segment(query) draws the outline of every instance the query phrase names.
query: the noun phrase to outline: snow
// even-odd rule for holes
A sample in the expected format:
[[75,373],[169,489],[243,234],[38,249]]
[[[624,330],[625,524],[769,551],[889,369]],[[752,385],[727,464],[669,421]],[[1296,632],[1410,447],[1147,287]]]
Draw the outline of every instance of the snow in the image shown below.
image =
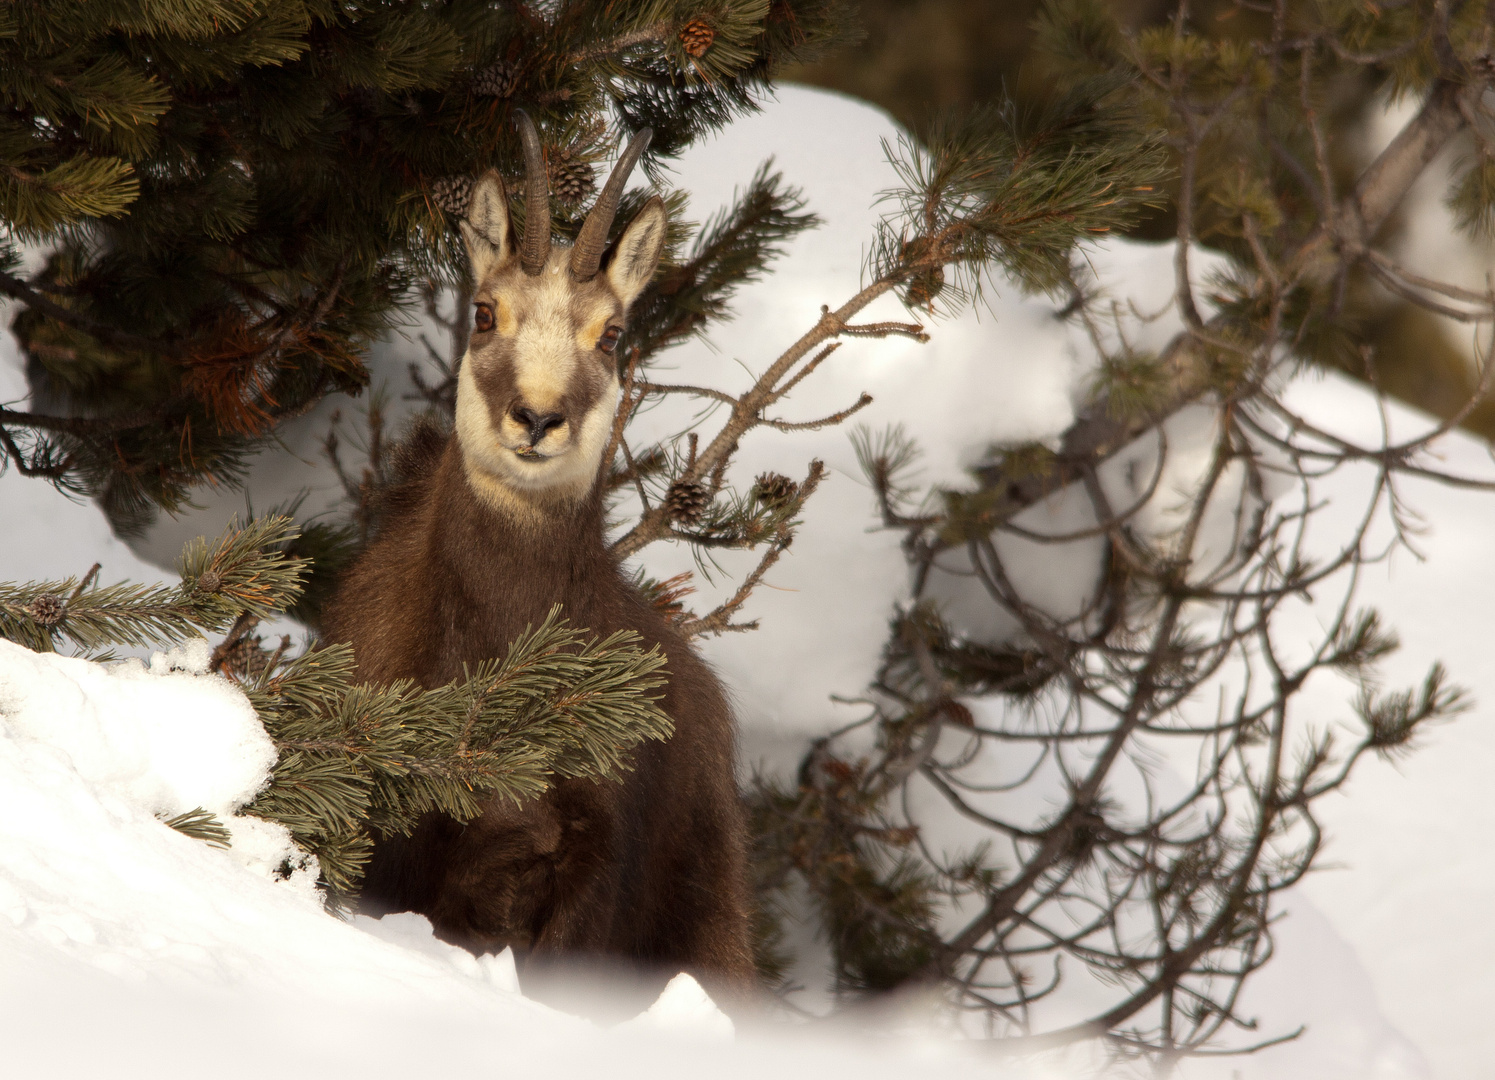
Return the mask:
[[[1324,808],[1330,839],[1325,870],[1307,879],[1301,893],[1332,918],[1337,931],[1363,959],[1374,992],[1398,1027],[1426,1053],[1434,1076],[1449,1078],[1485,1075],[1495,1047],[1486,1016],[1495,998],[1495,931],[1485,914],[1495,908],[1495,878],[1486,849],[1495,829],[1495,809],[1487,795],[1495,759],[1495,731],[1488,721],[1495,703],[1495,667],[1490,662],[1488,626],[1495,604],[1495,577],[1490,564],[1490,494],[1407,480],[1400,492],[1428,525],[1415,540],[1423,561],[1404,551],[1366,575],[1361,602],[1378,607],[1400,634],[1404,647],[1386,663],[1386,686],[1414,685],[1436,659],[1445,662],[1454,681],[1472,689],[1475,710],[1424,735],[1414,753],[1391,767],[1381,763],[1357,772],[1345,793]],[[1379,420],[1366,398],[1337,379],[1301,382],[1294,388],[1293,403],[1345,435],[1367,442],[1376,436]],[[1464,475],[1489,477],[1492,470],[1488,447],[1460,434],[1442,441],[1440,466]],[[1432,421],[1399,407],[1391,417],[1400,434],[1426,429]],[[1304,708],[1337,706],[1320,698]]]
[[511,949],[506,948],[498,955],[475,956],[465,949],[451,945],[434,937],[432,925],[426,917],[413,912],[387,914],[380,919],[356,914],[350,920],[352,925],[382,940],[406,949],[439,959],[467,976],[479,976],[499,989],[509,993],[518,993],[520,989],[515,960]]
[[[683,1075],[709,1065],[715,1075],[748,1077],[804,1059],[805,1049],[766,1041],[714,1050],[734,1037],[732,1024],[688,976],[673,980],[655,1004],[617,1035],[531,1001],[519,994],[512,954],[480,958],[432,939],[429,922],[414,914],[343,922],[323,912],[308,869],[279,881],[278,860],[244,859],[244,818],[227,817],[265,782],[274,753],[242,694],[220,676],[205,674],[206,646],[110,665],[35,653],[0,641],[0,1038],[6,1075],[260,1076],[268,1067],[290,1077],[336,1071],[390,1078],[459,1067],[577,1076],[603,1069],[619,1077]],[[807,1068],[825,1069],[833,1059],[874,1077],[935,1075],[897,1050],[877,1057],[843,1044],[809,1047]],[[234,846],[226,852],[171,830],[157,818],[193,804],[217,808],[234,828]]]
[[681,973],[669,982],[654,1004],[636,1017],[619,1025],[617,1030],[629,1032],[657,1032],[678,1034],[688,1038],[731,1043],[735,1034],[735,1028],[730,1019],[718,1009],[704,990],[689,974]]
[[137,659],[106,666],[52,654],[39,654],[0,639],[0,661],[6,674],[0,684],[0,711],[12,739],[48,743],[65,755],[85,781],[155,815],[168,818],[199,807],[220,815],[231,814],[255,797],[277,755],[250,703],[232,685],[207,675],[210,647],[199,637],[167,653],[155,653],[149,668]]
[[[478,959],[435,940],[419,915],[339,921],[320,911],[302,873],[277,881],[280,849],[233,814],[263,780],[265,743],[233,687],[201,672],[201,649],[112,669],[0,645],[0,1038],[16,1075],[259,1075],[266,1069],[393,1076],[455,1068],[566,1076],[606,1069],[610,1075],[920,1075],[1013,1070],[973,1058],[920,1022],[910,1038],[824,1036],[794,1041],[732,1026],[693,982],[679,979],[626,1030],[608,1031],[523,998],[508,955]],[[1190,1062],[1186,1076],[1332,1080],[1480,1076],[1495,1047],[1485,1015],[1495,1000],[1495,876],[1481,842],[1495,833],[1495,805],[1487,797],[1495,734],[1482,720],[1495,694],[1484,629],[1495,595],[1488,554],[1488,495],[1413,483],[1406,496],[1429,520],[1424,563],[1404,556],[1371,570],[1362,588],[1408,643],[1392,663],[1390,685],[1414,680],[1438,657],[1473,691],[1480,711],[1428,734],[1419,752],[1397,767],[1369,761],[1327,813],[1333,864],[1293,892],[1278,934],[1278,955],[1250,988],[1244,1008],[1269,1036],[1309,1024],[1303,1038],[1248,1058]],[[791,766],[806,742],[851,716],[831,695],[858,695],[875,667],[893,605],[908,596],[907,572],[896,535],[879,531],[844,428],[749,435],[734,473],[739,482],[770,468],[796,477],[815,456],[831,469],[795,545],[745,611],[763,630],[707,642],[704,650],[734,691],[749,766]],[[776,274],[741,293],[736,320],[663,360],[655,376],[737,388],[860,283],[861,255],[892,175],[878,145],[895,131],[883,113],[835,94],[785,87],[777,103],[687,155],[676,175],[700,221],[771,155],[827,224],[795,241]],[[1089,345],[1043,301],[1002,289],[982,309],[935,324],[930,345],[899,339],[849,342],[783,405],[786,419],[805,420],[846,407],[865,389],[876,401],[858,418],[874,431],[898,422],[922,445],[921,484],[957,483],[992,443],[1054,439],[1072,419]],[[103,562],[103,580],[164,581],[185,537],[218,532],[245,494],[203,492],[200,508],[126,546],[110,535],[98,512],[11,472],[0,476],[0,579],[64,578]],[[1118,329],[1137,350],[1158,348],[1177,324],[1164,310],[1172,273],[1170,249],[1112,241],[1090,254],[1096,280],[1128,300]],[[263,457],[247,498],[262,509],[309,489],[308,512],[334,507],[338,492],[317,452],[331,404],[286,431],[286,452]],[[1291,400],[1319,421],[1369,439],[1377,418],[1361,390],[1329,377],[1295,384]],[[948,612],[973,631],[1000,634],[989,603],[971,603],[956,563],[934,585]],[[1145,440],[1107,465],[1104,482],[1120,505],[1152,476],[1155,448]],[[1208,418],[1183,414],[1169,426],[1170,454],[1159,495],[1187,488],[1199,465],[1170,452],[1207,433]],[[235,828],[228,852],[175,833],[157,820],[202,805]],[[373,363],[399,397],[406,364],[423,356],[416,328],[384,345]],[[1052,588],[1087,563],[1079,543],[1063,563],[1034,546],[1029,587]],[[1032,508],[1018,522],[1041,532],[1074,529],[1084,516],[1057,503]],[[695,415],[671,405],[644,414],[634,439],[677,431]],[[1484,446],[1458,434],[1441,443],[1451,466],[1489,470]],[[689,552],[657,545],[640,560],[657,577],[692,568]],[[1352,476],[1330,488],[1331,513],[1354,514],[1357,494]],[[691,600],[706,607],[747,562],[723,559],[726,573]],[[25,393],[18,369],[0,362],[0,401]],[[1342,686],[1301,706],[1345,712]],[[1171,525],[1166,498],[1148,507],[1158,537]],[[905,317],[888,299],[864,313],[866,320]],[[1426,422],[1397,409],[1401,426]]]

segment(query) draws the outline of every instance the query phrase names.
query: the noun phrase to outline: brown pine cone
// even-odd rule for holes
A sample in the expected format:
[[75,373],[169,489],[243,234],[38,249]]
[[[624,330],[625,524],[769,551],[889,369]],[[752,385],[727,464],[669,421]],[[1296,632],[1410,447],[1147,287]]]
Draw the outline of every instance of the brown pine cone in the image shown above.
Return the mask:
[[552,155],[547,165],[552,194],[563,202],[576,203],[595,189],[595,171],[592,165],[575,157],[569,149],[563,149]]
[[222,587],[222,579],[220,574],[210,568],[200,576],[196,583],[196,587],[199,591],[207,593],[217,593]]
[[698,521],[710,503],[710,496],[703,484],[677,481],[670,487],[664,504],[672,519],[688,524]]
[[912,307],[927,307],[942,291],[945,284],[945,276],[942,268],[936,268],[916,275],[910,280],[905,290],[905,302]]
[[702,57],[710,48],[714,41],[714,30],[704,21],[697,18],[686,23],[679,31],[679,39],[687,54],[696,58]]
[[798,494],[800,486],[788,477],[774,472],[767,472],[757,476],[752,494],[765,507],[776,510],[790,505]]
[[258,635],[244,637],[223,653],[219,669],[221,673],[243,679],[254,680],[268,669],[272,655],[263,645],[263,639]]
[[449,176],[436,179],[430,186],[431,199],[440,209],[458,216],[465,214],[469,206],[473,189],[473,182],[470,176]]
[[23,609],[29,617],[39,625],[49,629],[60,624],[66,616],[67,604],[63,598],[55,594],[43,594]]
[[519,70],[517,66],[506,61],[499,60],[478,72],[472,81],[472,92],[478,95],[500,98],[507,98],[512,95],[518,84]]

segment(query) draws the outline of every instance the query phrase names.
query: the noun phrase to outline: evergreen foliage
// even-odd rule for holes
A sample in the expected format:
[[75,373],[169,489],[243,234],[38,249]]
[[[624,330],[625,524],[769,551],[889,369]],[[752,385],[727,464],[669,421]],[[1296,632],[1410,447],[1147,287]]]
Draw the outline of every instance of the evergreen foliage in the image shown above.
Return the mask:
[[[348,646],[313,647],[289,657],[285,645],[253,663],[225,663],[248,625],[284,610],[297,599],[306,562],[284,552],[298,538],[290,518],[270,515],[230,529],[215,542],[189,541],[179,564],[182,580],[177,587],[97,586],[94,575],[58,582],[0,585],[0,636],[34,649],[50,650],[63,641],[91,651],[109,644],[135,646],[175,642],[194,635],[235,629],[214,654],[213,668],[238,679],[278,750],[269,785],[243,811],[284,825],[304,851],[317,857],[327,903],[336,908],[354,898],[374,834],[408,833],[424,813],[436,809],[462,822],[477,815],[483,802],[497,795],[515,801],[543,793],[555,777],[617,778],[629,768],[629,752],[644,739],[667,739],[673,727],[656,703],[666,676],[658,649],[642,652],[623,631],[600,641],[568,625],[558,609],[512,644],[506,655],[477,665],[451,684],[426,691],[405,680],[377,687],[355,682],[353,654]],[[225,846],[230,838],[222,824],[199,807],[164,823],[193,837]]]
[[871,263],[878,276],[903,272],[922,290],[908,297],[914,306],[930,305],[943,285],[945,268],[953,266],[963,284],[959,300],[979,291],[983,276],[1002,270],[1034,291],[1053,291],[1067,281],[1071,253],[1076,242],[1134,224],[1145,208],[1160,201],[1165,158],[1155,132],[1123,98],[1127,82],[1113,75],[1078,81],[1037,110],[1021,110],[1011,103],[944,117],[887,151],[905,186],[896,195],[901,213],[884,223]]
[[242,528],[232,527],[212,545],[200,538],[186,544],[178,565],[181,581],[177,586],[97,585],[97,566],[82,578],[26,584],[0,583],[0,635],[36,651],[53,651],[62,641],[91,652],[112,644],[133,647],[176,642],[190,636],[222,633],[243,614],[262,619],[284,608],[298,596],[306,560],[286,556],[278,549],[296,535],[289,518],[270,516],[253,520]]
[[[66,0],[6,5],[0,13],[0,157],[8,166],[0,180],[0,292],[19,303],[14,326],[30,365],[35,412],[0,407],[0,458],[28,473],[101,498],[118,528],[138,527],[159,507],[180,507],[194,483],[234,481],[275,426],[333,392],[358,393],[368,380],[360,354],[372,337],[396,321],[426,283],[461,280],[452,214],[461,210],[460,181],[493,167],[517,176],[520,151],[512,114],[521,107],[538,122],[560,195],[584,190],[588,171],[629,132],[654,125],[650,164],[748,111],[776,68],[846,38],[841,0],[653,0],[504,6],[469,0],[424,4],[385,0],[332,4],[319,0]],[[561,197],[555,224],[563,236],[580,225],[580,201]],[[23,273],[23,243],[45,258],[36,273]]]
[[378,687],[354,684],[352,650],[344,644],[315,649],[268,668],[244,686],[280,753],[270,784],[245,811],[285,825],[301,847],[317,856],[329,899],[337,904],[354,895],[374,834],[409,833],[423,814],[436,810],[458,821],[470,820],[495,795],[515,801],[544,793],[554,776],[617,779],[627,768],[628,752],[645,738],[666,739],[673,729],[656,704],[665,660],[656,650],[640,652],[631,633],[619,633],[599,642],[570,627],[555,609],[543,623],[511,644],[506,656],[466,669],[464,680],[426,691],[405,680]]
[[630,309],[628,338],[631,355],[644,364],[665,348],[681,344],[703,331],[710,322],[729,315],[731,297],[739,287],[765,276],[769,263],[782,256],[785,244],[799,233],[819,226],[820,219],[806,211],[801,191],[785,185],[781,174],[771,171],[772,162],[765,162],[730,207],[721,209],[698,230],[687,256],[664,269]]
[[192,810],[164,819],[163,824],[185,835],[216,847],[227,848],[231,847],[231,832],[215,815],[200,806]]

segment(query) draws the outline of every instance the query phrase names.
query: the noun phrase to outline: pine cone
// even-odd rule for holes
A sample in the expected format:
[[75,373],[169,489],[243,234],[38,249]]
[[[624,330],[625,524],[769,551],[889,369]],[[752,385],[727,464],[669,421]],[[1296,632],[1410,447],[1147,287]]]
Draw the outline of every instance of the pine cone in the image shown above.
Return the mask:
[[505,61],[499,60],[477,73],[472,81],[472,92],[478,95],[509,99],[518,85],[519,71],[517,65]]
[[59,624],[66,618],[67,604],[63,598],[55,594],[44,594],[23,609],[29,617],[39,625],[49,629]]
[[698,521],[710,503],[710,496],[705,486],[698,483],[676,481],[670,488],[664,504],[672,519],[688,524]]
[[937,704],[936,711],[944,716],[947,721],[969,728],[975,728],[975,718],[969,707],[960,702],[948,698]]
[[943,269],[935,268],[916,275],[911,278],[905,290],[905,302],[912,307],[923,307],[931,304],[944,288],[945,280]]
[[752,494],[764,506],[773,510],[781,509],[791,504],[798,494],[800,486],[788,477],[774,472],[767,472],[759,475],[756,479]]
[[551,156],[547,166],[552,193],[561,201],[571,203],[578,202],[595,189],[595,171],[592,165],[575,157],[569,149],[562,149]]
[[222,579],[219,573],[210,569],[202,574],[198,579],[196,584],[197,590],[207,593],[217,593],[222,587]]
[[245,636],[222,655],[221,662],[218,670],[224,674],[251,680],[258,678],[268,668],[272,654],[263,647],[263,639],[259,636]]
[[448,176],[436,179],[431,185],[430,191],[432,200],[440,209],[458,216],[465,214],[469,206],[473,189],[473,182],[470,176]]
[[679,32],[679,39],[687,54],[695,58],[700,58],[709,50],[714,41],[714,30],[704,21],[697,18],[686,23]]

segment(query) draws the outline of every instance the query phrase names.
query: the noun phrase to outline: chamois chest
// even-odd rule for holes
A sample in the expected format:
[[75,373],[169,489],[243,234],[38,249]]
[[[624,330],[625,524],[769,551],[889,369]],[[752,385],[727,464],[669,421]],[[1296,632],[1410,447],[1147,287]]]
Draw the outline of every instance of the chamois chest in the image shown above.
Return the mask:
[[503,655],[509,644],[528,627],[538,626],[557,603],[571,623],[601,636],[628,628],[672,655],[685,647],[628,583],[603,543],[600,505],[595,498],[515,519],[473,496],[461,466],[460,453],[453,438],[442,453],[423,498],[393,518],[345,579],[325,619],[328,638],[353,643],[361,677],[380,682],[409,677],[430,688],[460,677],[463,664]]
[[675,725],[671,739],[639,747],[623,782],[567,780],[520,807],[496,799],[474,820],[462,824],[432,814],[408,837],[377,837],[361,903],[370,914],[411,909],[428,915],[439,937],[481,953],[513,946],[528,990],[540,987],[556,965],[623,965],[654,980],[689,970],[725,1000],[742,1000],[754,980],[747,914],[744,831],[735,778],[735,733],[729,707],[717,679],[672,627],[628,584],[603,545],[600,503],[590,499],[550,532],[510,521],[472,497],[455,448],[448,446],[421,497],[396,516],[348,574],[327,612],[327,637],[353,644],[361,678],[379,682],[408,677],[432,687],[460,677],[463,664],[503,655],[514,637],[560,602],[572,623],[600,635],[629,628],[665,652],[668,679],[661,704]]

